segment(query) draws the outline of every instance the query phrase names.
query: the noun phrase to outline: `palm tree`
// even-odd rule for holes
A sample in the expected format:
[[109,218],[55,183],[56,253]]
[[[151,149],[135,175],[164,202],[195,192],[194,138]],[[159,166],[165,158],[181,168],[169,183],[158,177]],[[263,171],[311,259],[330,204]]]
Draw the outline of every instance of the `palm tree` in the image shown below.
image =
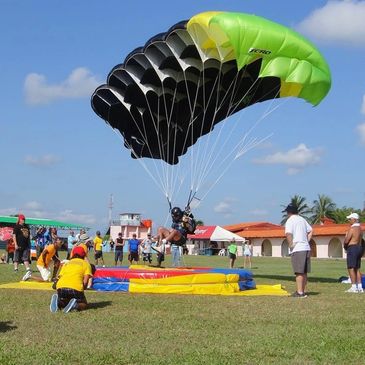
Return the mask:
[[[298,208],[298,214],[302,216],[306,219],[308,219],[308,215],[312,212],[311,208],[306,204],[306,198],[298,195],[294,195],[291,199],[290,203],[294,205]],[[288,219],[288,215],[285,211],[282,218],[281,225],[284,225],[287,219]],[[286,209],[286,205],[282,205],[284,209],[285,207]]]
[[322,195],[318,194],[318,199],[313,201],[312,215],[310,218],[311,223],[314,224],[319,224],[323,218],[327,217],[335,220],[335,217],[336,205],[332,200],[331,198],[323,194]]

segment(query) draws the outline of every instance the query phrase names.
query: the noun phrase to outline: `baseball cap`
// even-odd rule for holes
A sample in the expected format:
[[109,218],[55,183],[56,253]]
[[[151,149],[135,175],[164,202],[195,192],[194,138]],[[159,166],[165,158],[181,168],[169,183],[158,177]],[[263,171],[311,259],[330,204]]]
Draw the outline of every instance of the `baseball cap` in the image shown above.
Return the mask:
[[359,220],[360,217],[359,217],[358,213],[353,212],[345,218],[350,219],[354,219]]
[[25,220],[25,216],[22,214],[18,214],[18,222],[20,219]]
[[281,212],[284,212],[296,214],[298,213],[298,209],[297,206],[291,203]]
[[74,246],[73,252],[72,250],[73,255],[77,255],[82,258],[84,258],[86,254],[85,250],[80,246],[76,246],[75,248]]

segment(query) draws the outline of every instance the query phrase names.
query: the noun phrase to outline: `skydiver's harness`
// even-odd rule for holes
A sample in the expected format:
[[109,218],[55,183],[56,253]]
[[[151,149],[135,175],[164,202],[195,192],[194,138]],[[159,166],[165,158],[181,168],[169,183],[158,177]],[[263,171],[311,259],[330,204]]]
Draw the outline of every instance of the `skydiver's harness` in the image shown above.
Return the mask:
[[192,214],[190,213],[184,212],[184,214],[182,218],[177,222],[173,222],[171,226],[174,229],[180,232],[181,236],[181,237],[178,241],[174,241],[173,244],[180,246],[183,246],[186,242],[187,238],[187,234],[194,234],[195,229],[196,227],[196,223],[194,218]]

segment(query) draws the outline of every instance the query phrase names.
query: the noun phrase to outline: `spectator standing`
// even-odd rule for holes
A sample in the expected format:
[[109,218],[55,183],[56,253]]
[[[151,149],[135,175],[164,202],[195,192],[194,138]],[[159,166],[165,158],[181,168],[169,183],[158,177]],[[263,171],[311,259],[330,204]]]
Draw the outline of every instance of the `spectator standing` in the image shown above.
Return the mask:
[[235,261],[237,257],[237,253],[238,249],[235,239],[236,238],[232,238],[230,245],[228,247],[229,258],[230,268],[233,268],[234,266]]
[[298,208],[293,204],[289,204],[283,212],[288,213],[288,218],[285,224],[285,233],[290,251],[292,266],[296,280],[296,291],[292,295],[293,297],[304,298],[308,296],[305,291],[307,286],[307,274],[311,272],[311,261],[310,242],[312,235],[312,228],[304,218],[298,215]]
[[77,243],[80,239],[81,235],[86,234],[86,231],[84,229],[80,229],[79,233],[78,234],[77,233],[75,237],[77,241]]
[[136,234],[133,234],[133,238],[129,240],[129,249],[128,247],[129,252],[128,259],[130,263],[131,266],[134,260],[137,264],[139,261],[139,257],[140,241],[135,237],[137,237]]
[[36,249],[36,254],[37,260],[46,246],[46,245],[50,243],[51,241],[50,235],[48,234],[47,233],[47,229],[44,227],[39,227],[37,230],[35,237],[34,237]]
[[245,241],[243,249],[244,261],[244,268],[248,268],[251,269],[252,267],[252,261],[251,259],[253,251],[252,245],[250,241],[248,240],[246,241]]
[[109,243],[110,247],[110,251],[113,252],[114,250],[114,246],[115,244],[112,238],[110,236]]
[[67,260],[69,260],[71,255],[72,250],[74,246],[77,242],[77,240],[76,238],[73,230],[71,230],[69,235],[67,239],[67,249],[68,251],[67,256]]
[[7,254],[6,259],[7,264],[9,264],[11,258],[13,265],[14,263],[14,258],[15,246],[13,238],[10,238],[7,242],[6,250]]
[[27,272],[31,271],[30,262],[30,252],[31,246],[30,235],[30,231],[29,227],[25,222],[25,216],[19,213],[16,225],[14,226],[13,233],[13,239],[15,248],[14,261],[14,269],[17,273],[18,269],[19,261],[23,261]]
[[346,233],[344,243],[344,247],[347,253],[347,267],[352,285],[346,292],[353,293],[363,293],[362,282],[362,277],[360,269],[361,267],[361,258],[363,254],[362,241],[362,230],[359,221],[360,216],[356,213],[352,213],[346,217],[350,222],[351,225],[349,230]]
[[57,293],[52,295],[50,306],[50,311],[55,312],[59,309],[63,309],[64,314],[72,310],[83,310],[87,308],[87,302],[84,292],[87,287],[89,280],[92,276],[92,270],[90,264],[85,260],[86,254],[85,249],[79,245],[73,248],[73,255],[69,261],[63,265],[60,271],[58,280],[56,285]]
[[145,237],[141,244],[142,250],[143,263],[148,261],[150,265],[152,262],[152,246],[153,242],[151,238],[152,237],[151,234],[148,234],[146,239]]
[[[58,256],[58,250],[62,247],[63,243],[61,239],[57,238],[55,242],[45,247],[37,261],[37,268],[40,273],[41,277],[33,276],[31,272],[29,271],[25,274],[22,280],[25,281],[32,279],[33,280],[41,282],[45,282],[50,281],[56,278],[57,272],[60,266],[60,260]],[[53,274],[50,267],[50,266],[53,261]]]
[[124,244],[125,244],[121,231],[118,235],[118,236],[115,243],[115,266],[117,266],[119,261],[121,265],[123,261],[123,256]]
[[102,239],[100,231],[96,231],[96,236],[93,241],[95,264],[98,267],[99,261],[99,259],[104,268],[105,266],[103,256],[103,250],[102,252],[103,244],[103,239]]

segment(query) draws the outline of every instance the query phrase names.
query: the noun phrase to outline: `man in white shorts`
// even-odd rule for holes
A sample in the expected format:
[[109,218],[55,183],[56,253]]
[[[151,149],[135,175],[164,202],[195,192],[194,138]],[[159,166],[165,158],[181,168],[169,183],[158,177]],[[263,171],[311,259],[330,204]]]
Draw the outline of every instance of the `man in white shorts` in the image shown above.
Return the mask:
[[[63,244],[62,240],[59,238],[57,238],[54,244],[51,244],[45,247],[37,261],[37,268],[41,275],[41,277],[33,276],[31,272],[27,272],[24,276],[22,280],[25,281],[32,279],[32,280],[40,282],[45,282],[50,281],[56,277],[58,269],[60,265],[60,261],[57,255],[57,250],[61,248]],[[53,275],[50,267],[53,261]]]

